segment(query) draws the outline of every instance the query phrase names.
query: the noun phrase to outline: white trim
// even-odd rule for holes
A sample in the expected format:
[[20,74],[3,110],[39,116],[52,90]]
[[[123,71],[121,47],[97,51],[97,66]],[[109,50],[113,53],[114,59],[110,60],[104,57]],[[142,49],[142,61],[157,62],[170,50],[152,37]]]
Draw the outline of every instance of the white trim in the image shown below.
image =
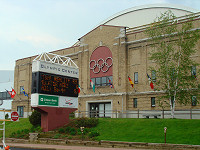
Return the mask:
[[74,67],[78,69],[78,67],[71,58],[64,56],[51,53],[47,53],[45,52],[41,54],[36,57],[33,61],[41,61],[48,62],[54,64],[58,64],[63,66],[67,66]]
[[146,91],[144,92],[127,92],[113,93],[98,94],[90,95],[81,95],[77,96],[80,98],[95,97],[100,97],[111,96],[115,96],[130,95],[134,95],[147,94],[151,94],[164,93],[164,91]]

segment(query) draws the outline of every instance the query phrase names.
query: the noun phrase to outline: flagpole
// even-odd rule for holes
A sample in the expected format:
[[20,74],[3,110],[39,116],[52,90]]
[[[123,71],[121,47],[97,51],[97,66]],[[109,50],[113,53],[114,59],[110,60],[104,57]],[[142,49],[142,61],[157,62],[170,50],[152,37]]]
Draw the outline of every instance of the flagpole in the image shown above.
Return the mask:
[[98,89],[99,88],[96,88],[99,93],[100,94],[101,94]]
[[85,95],[87,94],[82,90],[81,86],[80,89],[84,94]]

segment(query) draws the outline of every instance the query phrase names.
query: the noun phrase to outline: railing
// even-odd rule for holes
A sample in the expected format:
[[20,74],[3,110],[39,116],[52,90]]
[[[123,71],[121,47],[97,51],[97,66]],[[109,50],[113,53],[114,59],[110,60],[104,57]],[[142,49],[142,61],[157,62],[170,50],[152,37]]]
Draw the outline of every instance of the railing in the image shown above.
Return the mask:
[[[134,111],[132,110],[125,111],[123,112],[115,110],[97,111],[80,111],[80,110],[75,113],[75,117],[85,117],[108,118],[159,118],[163,119],[168,118],[172,118],[170,110],[139,110],[139,109]],[[175,118],[182,119],[200,119],[200,109],[189,109],[187,110],[176,110],[175,113]]]

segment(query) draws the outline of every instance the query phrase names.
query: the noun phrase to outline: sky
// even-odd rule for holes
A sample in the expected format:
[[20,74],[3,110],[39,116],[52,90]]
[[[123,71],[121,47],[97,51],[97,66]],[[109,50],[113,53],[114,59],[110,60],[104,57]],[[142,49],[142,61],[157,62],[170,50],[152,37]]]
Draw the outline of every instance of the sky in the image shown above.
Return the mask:
[[185,6],[200,10],[200,0],[0,0],[0,70],[14,70],[15,65],[15,61],[19,59],[36,55],[40,54],[43,52],[48,52],[65,48],[72,46],[78,39],[87,33],[97,25],[101,22],[114,14],[129,8],[142,5],[151,4],[165,3],[170,4],[176,4]]

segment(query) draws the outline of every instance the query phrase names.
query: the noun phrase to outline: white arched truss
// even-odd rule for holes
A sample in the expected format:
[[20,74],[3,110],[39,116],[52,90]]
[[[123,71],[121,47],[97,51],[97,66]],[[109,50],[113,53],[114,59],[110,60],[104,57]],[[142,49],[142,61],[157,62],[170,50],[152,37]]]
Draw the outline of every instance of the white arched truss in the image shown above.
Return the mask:
[[36,57],[33,61],[43,61],[48,62],[54,64],[59,64],[64,66],[68,66],[78,68],[78,67],[71,58],[64,56],[59,55],[51,53],[49,53],[45,52],[41,54]]

